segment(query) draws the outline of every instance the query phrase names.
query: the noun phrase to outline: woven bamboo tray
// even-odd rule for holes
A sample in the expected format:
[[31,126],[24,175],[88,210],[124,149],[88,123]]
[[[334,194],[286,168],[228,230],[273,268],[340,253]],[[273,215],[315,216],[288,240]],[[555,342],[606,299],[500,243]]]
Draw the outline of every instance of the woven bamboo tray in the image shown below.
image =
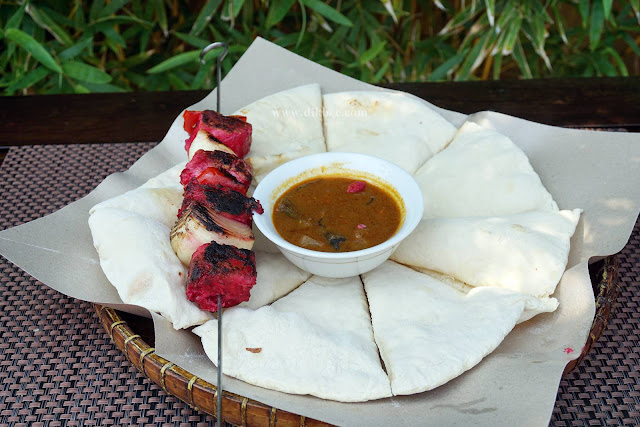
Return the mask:
[[[109,307],[94,304],[94,308],[102,324],[114,343],[141,373],[160,386],[163,390],[188,404],[197,410],[204,412],[217,418],[216,409],[217,387],[156,354],[155,349],[144,340],[154,339],[148,336],[149,332],[136,331],[141,325],[133,325],[134,321],[127,322],[120,313]],[[616,256],[612,255],[590,266],[590,274],[596,302],[596,312],[587,341],[579,357],[569,363],[565,369],[565,374],[577,367],[587,355],[606,327],[620,289],[618,281],[618,261]],[[222,420],[233,425],[250,426],[264,425],[275,426],[327,426],[326,423],[278,409],[230,392],[223,391]]]
[[[94,304],[95,310],[102,324],[114,343],[140,372],[152,381],[161,386],[163,390],[188,404],[196,410],[204,412],[217,418],[216,410],[217,390],[216,386],[194,375],[155,353],[155,348],[150,346],[140,334],[136,333],[117,311],[109,307]],[[328,426],[329,424],[268,406],[253,400],[223,390],[222,420],[233,425],[250,426],[305,426]]]

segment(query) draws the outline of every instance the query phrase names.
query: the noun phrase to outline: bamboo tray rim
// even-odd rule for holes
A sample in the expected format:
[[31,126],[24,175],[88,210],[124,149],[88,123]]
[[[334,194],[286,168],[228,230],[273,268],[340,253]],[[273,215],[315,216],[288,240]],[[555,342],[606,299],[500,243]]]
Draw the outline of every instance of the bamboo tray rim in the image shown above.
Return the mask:
[[[161,387],[165,392],[176,397],[196,410],[201,411],[218,419],[216,412],[216,402],[218,391],[216,386],[180,367],[155,353],[155,348],[146,343],[113,308],[93,303],[96,314],[115,345],[136,368],[146,377]],[[269,406],[255,400],[223,390],[223,400],[221,420],[238,426],[264,425],[267,421],[269,426],[329,426],[330,424]],[[563,374],[570,372],[579,365],[605,330],[620,290],[618,278],[618,260],[615,254],[602,259],[603,264],[598,273],[597,280],[592,285],[596,301],[596,313],[585,345],[579,357],[567,364]]]
[[[125,357],[146,377],[158,385],[167,393],[176,397],[193,408],[218,418],[216,412],[216,402],[218,391],[216,386],[173,363],[155,353],[155,348],[146,343],[141,335],[132,330],[127,321],[123,320],[115,309],[97,304],[93,304],[95,312],[104,328],[117,348],[124,353]],[[269,426],[307,426],[331,426],[329,424],[269,406],[257,401],[223,390],[223,400],[222,421],[241,426],[262,425],[268,420]]]

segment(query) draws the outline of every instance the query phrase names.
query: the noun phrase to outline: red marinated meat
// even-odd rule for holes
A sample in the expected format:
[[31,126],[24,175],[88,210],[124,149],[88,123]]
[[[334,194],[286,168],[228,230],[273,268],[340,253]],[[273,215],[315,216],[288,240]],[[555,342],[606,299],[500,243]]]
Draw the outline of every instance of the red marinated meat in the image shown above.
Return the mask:
[[218,295],[222,295],[222,307],[230,307],[249,300],[251,288],[255,285],[257,275],[255,259],[255,254],[248,250],[226,245],[220,245],[213,242],[200,246],[192,256],[188,273],[186,293],[189,300],[195,303],[203,310],[214,312],[218,309],[217,300]]
[[186,186],[190,181],[194,179],[203,185],[207,185],[213,187],[220,186],[234,190],[246,195],[246,193],[251,183],[252,177],[251,168],[246,162],[235,155],[218,150],[212,151],[198,150],[192,158],[187,164],[180,177],[182,186]]
[[209,209],[213,210],[219,213],[223,216],[246,225],[251,225],[252,217],[252,212],[256,212],[260,214],[264,212],[262,207],[258,201],[239,192],[219,186],[213,187],[199,184],[196,180],[192,180],[185,188],[183,202],[177,216],[180,217],[184,209],[194,202],[204,205]]
[[183,114],[184,120],[184,129],[189,133],[189,137],[186,141],[185,148],[188,153],[192,142],[195,138],[199,130],[203,130],[218,141],[231,149],[238,157],[243,158],[249,151],[251,143],[252,125],[246,122],[246,118],[241,116],[225,116],[212,110],[205,110],[201,112],[193,111],[187,111]]
[[190,111],[186,110],[183,114],[184,122],[183,127],[186,132],[191,135],[197,124],[200,120],[202,113],[201,111]]

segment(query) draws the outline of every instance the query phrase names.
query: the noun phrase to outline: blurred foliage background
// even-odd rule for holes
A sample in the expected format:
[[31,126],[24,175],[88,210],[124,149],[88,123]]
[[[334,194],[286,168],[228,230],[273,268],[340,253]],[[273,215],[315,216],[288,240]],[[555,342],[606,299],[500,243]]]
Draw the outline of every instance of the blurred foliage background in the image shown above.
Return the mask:
[[349,0],[210,0],[202,1],[154,0],[116,0],[35,2],[0,0],[0,88],[4,95],[60,93],[179,90],[211,88],[213,84],[213,66],[217,52],[207,54],[207,66],[199,66],[198,51],[212,41],[227,40],[232,48],[223,65],[227,72],[256,36],[261,36],[316,62],[367,82],[424,81],[640,75],[640,0],[623,1],[585,0],[457,0],[453,1],[377,0],[361,1]]

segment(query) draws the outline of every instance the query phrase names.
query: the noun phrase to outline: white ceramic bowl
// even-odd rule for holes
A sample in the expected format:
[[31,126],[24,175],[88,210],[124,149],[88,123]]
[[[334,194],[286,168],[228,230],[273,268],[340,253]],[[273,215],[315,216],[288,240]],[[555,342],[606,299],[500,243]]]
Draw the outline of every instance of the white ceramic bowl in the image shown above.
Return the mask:
[[[262,205],[265,212],[261,215],[254,215],[253,220],[260,231],[280,249],[284,256],[297,266],[309,272],[320,276],[337,278],[355,276],[371,270],[387,260],[403,239],[413,231],[421,219],[423,211],[423,199],[421,191],[413,177],[398,166],[374,156],[352,153],[331,152],[307,156],[286,163],[269,173],[258,185],[253,195]],[[286,190],[300,182],[318,176],[335,176],[337,175],[380,183],[395,190],[404,206],[404,216],[402,224],[398,231],[385,242],[367,249],[349,252],[320,252],[299,247],[283,239],[275,229],[272,219],[273,208],[276,201]]]

